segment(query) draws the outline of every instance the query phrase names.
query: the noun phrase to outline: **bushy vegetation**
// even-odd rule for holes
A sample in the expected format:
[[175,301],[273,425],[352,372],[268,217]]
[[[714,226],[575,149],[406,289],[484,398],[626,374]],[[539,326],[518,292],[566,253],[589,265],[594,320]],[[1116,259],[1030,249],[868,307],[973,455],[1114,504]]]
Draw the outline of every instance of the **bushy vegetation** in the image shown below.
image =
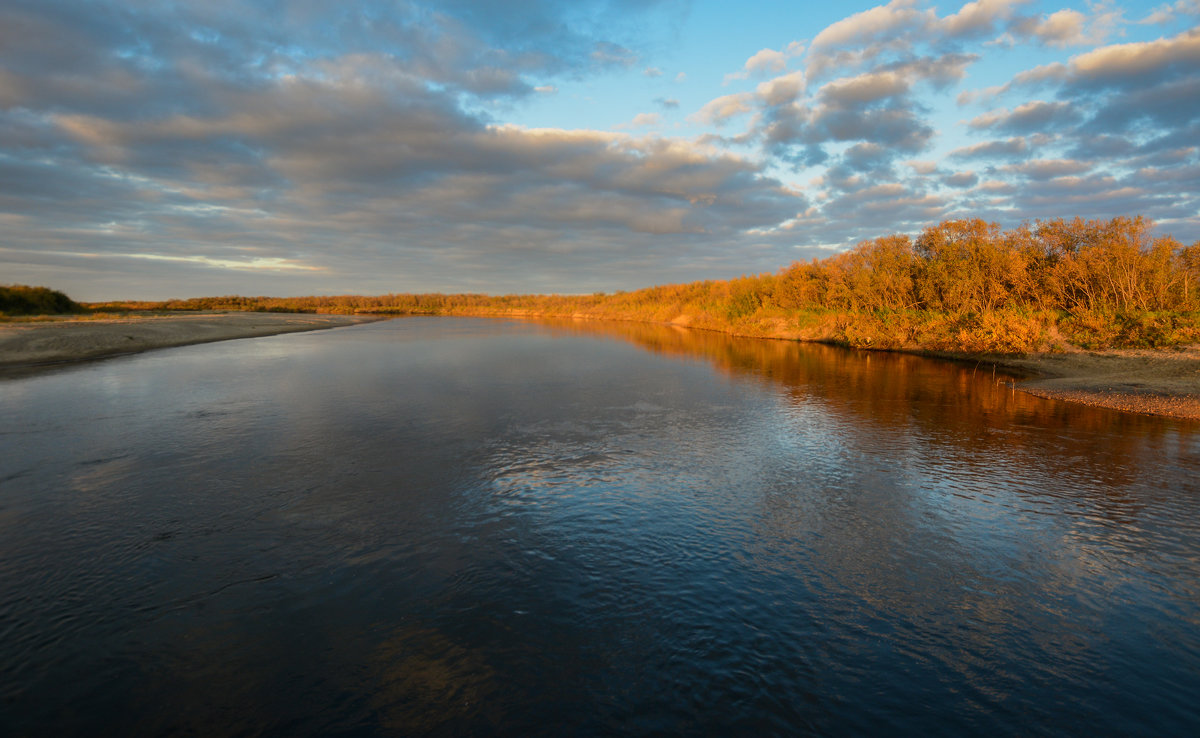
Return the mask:
[[0,316],[51,315],[84,312],[84,308],[61,292],[44,287],[37,287],[22,285],[13,285],[9,286],[0,286]]
[[1053,220],[1006,230],[978,219],[947,221],[927,229],[916,238],[893,234],[861,243],[851,251],[785,268],[779,273],[656,287],[614,294],[509,296],[413,294],[287,298],[218,297],[156,303],[124,303],[107,307],[195,310],[225,309],[279,311],[405,314],[528,315],[601,318],[671,323],[744,335],[828,341],[861,347],[918,349],[962,353],[1017,353],[1060,349],[1069,344],[1085,347],[1160,347],[1200,341],[1200,242],[1186,247],[1170,237],[1151,238],[1151,224],[1143,218],[1118,218],[1106,221]]

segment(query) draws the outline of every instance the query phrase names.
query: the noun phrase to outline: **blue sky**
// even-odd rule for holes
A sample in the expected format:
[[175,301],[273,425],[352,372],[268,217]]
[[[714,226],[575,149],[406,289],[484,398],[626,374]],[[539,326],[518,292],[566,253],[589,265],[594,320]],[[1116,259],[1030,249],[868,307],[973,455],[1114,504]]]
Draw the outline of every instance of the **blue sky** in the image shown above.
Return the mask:
[[1142,3],[1083,2],[859,3],[612,1],[425,2],[4,0],[0,5],[0,283],[46,284],[85,300],[230,294],[275,295],[407,292],[593,292],[772,271],[890,233],[911,233],[948,218],[981,217],[1008,227],[1038,219],[1143,215],[1186,244],[1200,239],[1200,0]]

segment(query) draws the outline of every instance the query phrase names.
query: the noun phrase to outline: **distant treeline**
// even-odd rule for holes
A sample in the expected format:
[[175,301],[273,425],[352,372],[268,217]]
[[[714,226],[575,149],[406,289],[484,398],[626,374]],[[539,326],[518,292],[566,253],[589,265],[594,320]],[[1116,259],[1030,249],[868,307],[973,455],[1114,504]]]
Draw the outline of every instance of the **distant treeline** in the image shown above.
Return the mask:
[[908,348],[971,353],[1005,353],[1060,349],[1068,343],[1087,348],[1130,346],[1166,346],[1200,341],[1200,242],[1185,247],[1171,237],[1151,238],[1151,224],[1141,217],[1107,220],[1052,220],[1006,230],[978,219],[947,221],[927,229],[915,239],[897,234],[862,242],[854,250],[811,262],[794,264],[779,273],[656,287],[627,292],[575,296],[553,295],[406,294],[283,298],[216,297],[149,303],[108,303],[107,308],[187,310],[243,310],[399,314],[564,316],[666,322],[745,335],[821,340],[872,348]]
[[0,286],[0,315],[45,315],[83,312],[85,309],[62,292],[45,287],[37,287],[22,285],[13,285],[9,286]]

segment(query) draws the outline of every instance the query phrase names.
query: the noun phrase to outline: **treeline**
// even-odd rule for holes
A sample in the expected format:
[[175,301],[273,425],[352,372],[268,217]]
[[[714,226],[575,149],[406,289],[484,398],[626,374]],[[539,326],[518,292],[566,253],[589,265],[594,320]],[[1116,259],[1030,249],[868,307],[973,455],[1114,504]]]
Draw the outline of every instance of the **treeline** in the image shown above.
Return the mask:
[[602,318],[672,323],[745,335],[829,341],[862,347],[906,348],[975,353],[1007,353],[1062,349],[1067,343],[1083,347],[1159,347],[1200,341],[1200,241],[1187,247],[1170,237],[1151,237],[1151,224],[1141,217],[1106,220],[1052,220],[1006,230],[978,219],[947,221],[924,230],[916,239],[896,234],[863,242],[851,251],[785,268],[779,273],[656,287],[629,292],[572,296],[554,295],[403,294],[285,298],[222,297],[106,305],[175,310],[246,310],[396,314],[529,315]]
[[84,312],[85,308],[71,299],[66,294],[46,287],[21,285],[11,285],[9,286],[0,286],[0,316],[48,315]]

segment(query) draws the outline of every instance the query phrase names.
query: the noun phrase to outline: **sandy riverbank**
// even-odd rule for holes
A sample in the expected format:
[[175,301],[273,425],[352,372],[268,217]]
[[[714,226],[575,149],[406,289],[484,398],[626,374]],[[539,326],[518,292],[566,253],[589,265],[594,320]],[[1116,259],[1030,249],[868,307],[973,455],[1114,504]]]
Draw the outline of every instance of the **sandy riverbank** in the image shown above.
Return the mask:
[[232,339],[323,329],[379,320],[374,316],[233,312],[212,312],[106,319],[35,322],[17,322],[0,324],[0,376],[29,373],[48,366],[140,352],[153,349]]

